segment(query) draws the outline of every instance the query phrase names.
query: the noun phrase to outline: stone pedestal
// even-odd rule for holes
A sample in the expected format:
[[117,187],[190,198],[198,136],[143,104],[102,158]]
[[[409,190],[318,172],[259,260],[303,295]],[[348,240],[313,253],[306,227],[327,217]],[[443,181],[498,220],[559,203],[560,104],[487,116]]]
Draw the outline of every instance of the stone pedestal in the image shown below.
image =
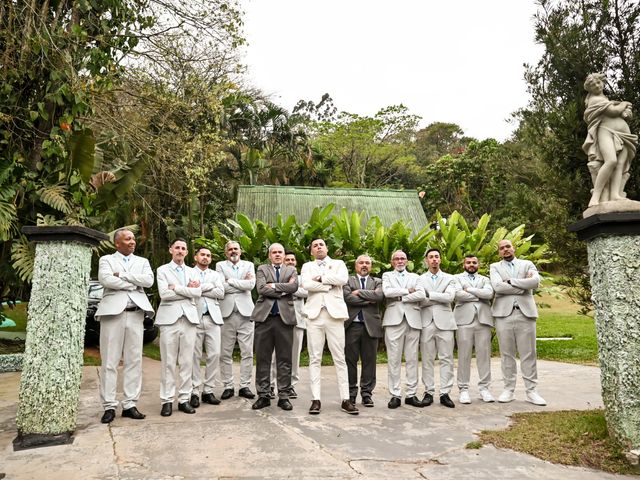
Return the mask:
[[92,247],[107,239],[107,235],[84,227],[68,226],[50,227],[24,227],[23,231],[31,241],[37,241],[32,290],[28,311],[27,333],[16,423],[19,434],[14,441],[14,450],[73,442],[83,361],[84,332],[87,304],[87,295],[91,263]]
[[601,374],[602,395],[606,410],[606,418],[610,434],[629,450],[640,448],[640,212],[594,214],[570,226],[569,230],[576,232],[579,239],[587,241],[588,255],[593,302],[594,302]]

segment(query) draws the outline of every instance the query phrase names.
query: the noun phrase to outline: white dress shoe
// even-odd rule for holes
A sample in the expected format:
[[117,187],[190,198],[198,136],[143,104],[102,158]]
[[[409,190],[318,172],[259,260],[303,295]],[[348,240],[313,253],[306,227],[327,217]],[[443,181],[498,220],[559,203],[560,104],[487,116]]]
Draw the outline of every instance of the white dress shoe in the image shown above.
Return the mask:
[[488,389],[483,389],[479,392],[483,402],[489,403],[491,402],[495,402],[495,399]]
[[530,391],[532,392],[527,392],[526,397],[526,401],[535,405],[542,406],[546,406],[547,404],[545,400],[535,391]]
[[512,401],[515,400],[515,396],[513,391],[509,390],[504,390],[500,395],[498,398],[498,402],[503,403],[507,403]]
[[459,403],[464,404],[470,404],[471,402],[470,396],[468,390],[461,390],[459,396]]

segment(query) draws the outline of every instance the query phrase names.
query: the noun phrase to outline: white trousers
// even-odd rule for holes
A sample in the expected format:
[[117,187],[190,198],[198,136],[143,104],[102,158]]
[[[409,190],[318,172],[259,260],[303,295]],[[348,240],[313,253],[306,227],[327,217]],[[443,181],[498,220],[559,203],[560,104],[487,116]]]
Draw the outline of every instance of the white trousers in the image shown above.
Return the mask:
[[477,318],[474,318],[473,323],[466,325],[459,325],[456,334],[457,339],[458,355],[457,384],[460,390],[468,390],[469,386],[472,355],[473,350],[475,346],[477,366],[479,378],[478,386],[479,390],[485,390],[489,389],[491,381],[491,351],[492,347],[491,342],[492,327],[479,322]]
[[345,400],[349,399],[348,373],[345,358],[345,337],[344,320],[332,318],[323,306],[317,318],[307,320],[307,343],[309,354],[309,371],[312,400],[321,400],[321,365],[325,339],[329,347],[336,370],[340,399]]
[[179,366],[178,373],[178,403],[184,403],[189,401],[192,387],[193,360],[197,326],[189,322],[186,317],[182,316],[173,324],[160,326],[161,379],[160,396],[162,403],[173,403],[176,392],[176,362]]
[[519,309],[514,309],[509,316],[496,318],[496,331],[500,348],[501,364],[505,390],[515,390],[517,373],[516,354],[520,356],[520,366],[526,390],[530,392],[535,390],[537,386],[536,323],[535,319],[524,316]]
[[[192,382],[193,392],[196,396],[203,384],[202,393],[213,393],[216,379],[219,375],[219,362],[221,346],[221,326],[214,323],[210,315],[207,314],[202,317],[201,323],[197,326],[196,333],[196,338],[194,350]],[[205,371],[203,379],[200,363],[203,355],[203,343],[205,351]]]
[[416,396],[418,380],[418,353],[421,330],[411,328],[404,317],[401,324],[392,326],[385,327],[385,343],[387,352],[388,364],[388,386],[390,394],[395,397],[402,397],[401,384],[401,369],[403,352],[404,352],[406,377],[406,397]]
[[144,314],[142,310],[131,312],[124,311],[118,315],[100,316],[100,351],[101,359],[100,382],[100,397],[104,409],[116,409],[118,405],[116,398],[117,380],[117,371],[121,358],[123,362],[123,393],[122,408],[127,409],[135,406],[140,396],[142,384],[142,368],[143,326]]
[[221,349],[219,362],[221,379],[224,389],[234,389],[233,362],[232,355],[237,338],[241,354],[240,371],[240,388],[250,387],[251,383],[253,367],[253,355],[254,323],[247,317],[242,316],[239,312],[235,311],[228,317],[224,319],[224,323],[221,329]]
[[433,321],[427,327],[423,327],[420,339],[420,346],[422,361],[422,379],[425,387],[425,391],[433,395],[435,392],[435,359],[437,354],[440,365],[440,395],[447,394],[451,391],[453,384],[453,361],[454,339],[454,331],[448,330],[440,330]]
[[[299,374],[300,354],[301,354],[305,330],[296,326],[293,331],[292,356],[291,379],[291,386],[295,387],[299,381]],[[277,376],[276,361],[275,350],[272,356],[271,371],[270,375],[271,377],[271,387],[275,390]]]

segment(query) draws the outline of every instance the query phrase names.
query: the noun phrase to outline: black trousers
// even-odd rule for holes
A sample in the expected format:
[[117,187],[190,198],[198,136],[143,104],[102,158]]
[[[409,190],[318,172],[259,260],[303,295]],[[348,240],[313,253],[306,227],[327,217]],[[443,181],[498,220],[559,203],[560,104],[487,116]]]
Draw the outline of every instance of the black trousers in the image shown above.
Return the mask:
[[376,367],[378,343],[379,338],[374,338],[369,335],[363,322],[352,322],[346,330],[345,335],[345,357],[348,369],[349,389],[349,394],[351,398],[356,397],[358,392],[357,363],[360,358],[361,362],[360,390],[361,397],[371,396],[376,384]]
[[291,373],[293,333],[294,325],[286,325],[279,316],[269,315],[264,322],[255,322],[254,345],[256,364],[256,389],[259,396],[268,397],[270,393],[270,386],[271,382],[270,375],[272,357],[274,349],[276,354],[277,380],[278,394],[279,398],[288,398],[291,388]]

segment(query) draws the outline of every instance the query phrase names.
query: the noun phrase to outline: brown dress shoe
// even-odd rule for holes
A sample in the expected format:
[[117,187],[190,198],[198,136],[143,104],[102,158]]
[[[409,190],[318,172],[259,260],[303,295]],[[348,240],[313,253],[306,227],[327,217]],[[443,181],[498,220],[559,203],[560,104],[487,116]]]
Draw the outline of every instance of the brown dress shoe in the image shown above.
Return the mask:
[[309,410],[309,414],[316,415],[320,413],[321,409],[321,401],[319,400],[312,400],[311,405]]
[[341,410],[349,414],[354,415],[358,415],[359,411],[355,405],[349,400],[343,400],[341,404]]

